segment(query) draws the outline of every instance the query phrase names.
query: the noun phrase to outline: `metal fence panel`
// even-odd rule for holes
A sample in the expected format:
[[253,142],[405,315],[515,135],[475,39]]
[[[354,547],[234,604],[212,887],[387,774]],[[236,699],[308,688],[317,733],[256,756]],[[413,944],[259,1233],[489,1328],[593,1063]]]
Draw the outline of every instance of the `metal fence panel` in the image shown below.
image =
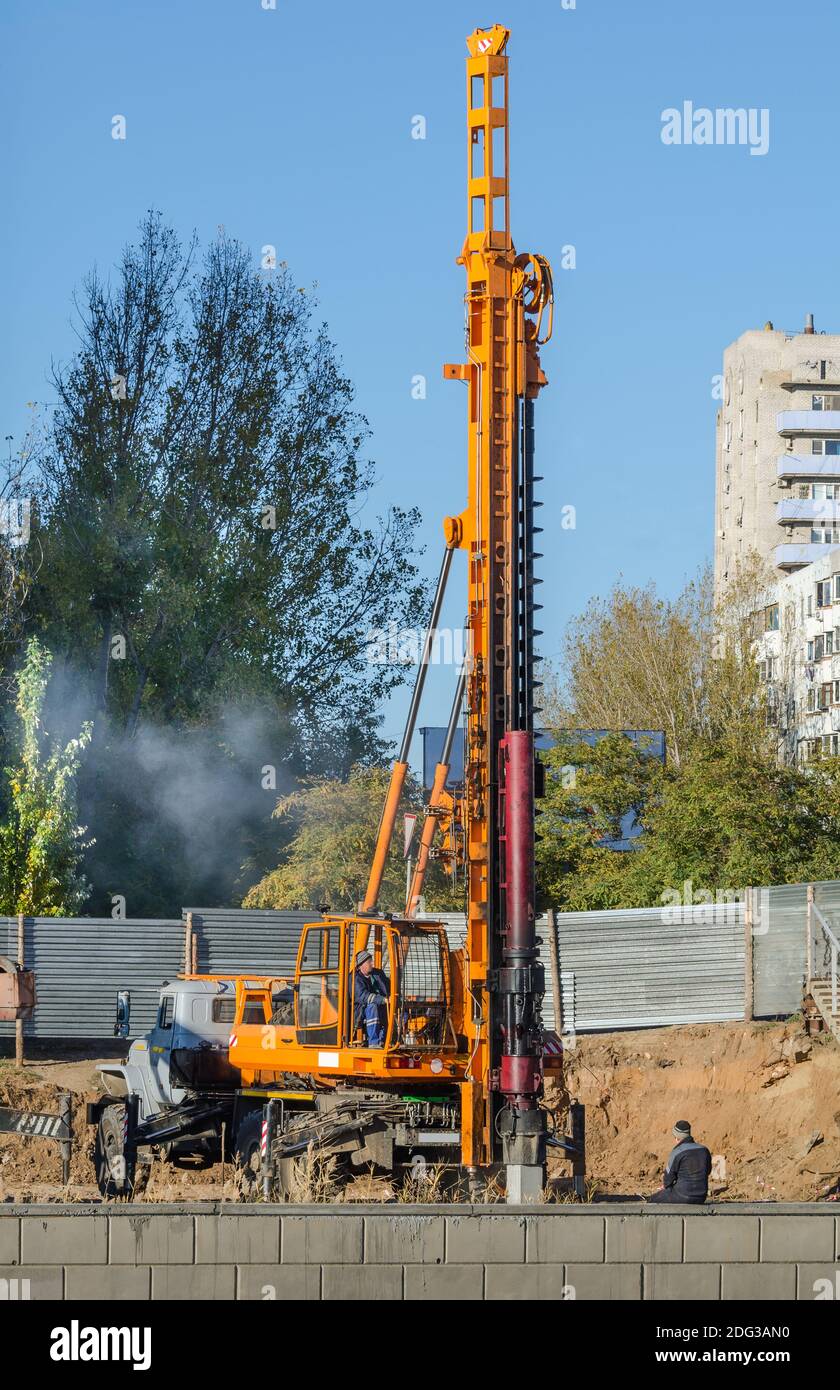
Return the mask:
[[717,905],[557,914],[557,924],[561,972],[573,972],[575,1023],[578,1032],[651,1026],[736,1020],[745,1016],[743,902]]
[[[183,931],[181,922],[137,919],[63,918],[40,917],[24,919],[25,964],[35,970],[37,1002],[32,1018],[24,1022],[25,1038],[112,1039],[118,989],[131,991],[131,1037],[143,1036],[155,1022],[160,985],[183,969]],[[17,959],[18,919],[1,918],[0,938],[5,944],[2,953]],[[14,1036],[15,1023],[0,1023],[0,1037]]]
[[[542,1016],[545,1027],[556,1030],[557,1024],[554,1003],[554,994],[549,952],[550,918],[538,919],[537,928],[541,943],[539,950],[541,961],[544,967],[546,992],[543,1001]],[[440,921],[445,924],[450,947],[457,950],[464,946],[466,935],[466,919],[464,914],[454,913],[430,914],[418,914],[418,920]],[[563,1032],[573,1032],[575,1027],[575,984],[573,972],[561,970],[561,986],[563,998]]]
[[814,907],[819,911],[812,914],[812,945],[811,966],[813,979],[829,979],[831,974],[831,946],[829,938],[821,926],[819,918],[823,918],[829,930],[836,938],[840,936],[840,882],[816,882],[814,886]]
[[[756,1018],[791,1015],[801,1008],[807,969],[807,884],[791,884],[753,890],[754,905],[753,972],[754,1001],[753,1012]],[[815,901],[828,917],[840,920],[840,881],[822,881],[814,883]]]
[[301,929],[305,923],[319,920],[320,914],[313,911],[292,911],[200,908],[184,910],[184,920],[190,911],[197,942],[198,972],[210,974],[223,973],[288,974],[294,972]]
[[758,1018],[790,1015],[801,1007],[806,970],[806,938],[807,886],[802,883],[754,890],[753,981],[753,1014]]

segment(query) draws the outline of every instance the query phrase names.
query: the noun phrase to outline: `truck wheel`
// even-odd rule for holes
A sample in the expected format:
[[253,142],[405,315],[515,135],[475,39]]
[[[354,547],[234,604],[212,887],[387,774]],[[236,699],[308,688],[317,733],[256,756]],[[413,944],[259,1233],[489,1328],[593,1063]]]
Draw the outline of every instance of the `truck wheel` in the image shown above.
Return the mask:
[[126,1160],[124,1149],[124,1124],[126,1107],[121,1104],[107,1105],[101,1111],[97,1129],[94,1152],[94,1161],[97,1185],[102,1197],[115,1198],[126,1196],[131,1189],[133,1174]]
[[256,1110],[244,1118],[238,1129],[234,1152],[235,1161],[239,1171],[239,1180],[242,1193],[244,1197],[253,1197],[258,1194],[260,1183],[260,1148],[262,1125],[262,1111]]

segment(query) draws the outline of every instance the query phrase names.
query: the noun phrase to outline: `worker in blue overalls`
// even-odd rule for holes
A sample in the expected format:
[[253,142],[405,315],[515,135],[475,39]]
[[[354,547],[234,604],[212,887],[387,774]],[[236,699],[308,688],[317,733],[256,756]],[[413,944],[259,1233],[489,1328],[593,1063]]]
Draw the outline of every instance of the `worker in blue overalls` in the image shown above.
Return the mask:
[[370,1047],[382,1047],[385,1042],[388,1000],[390,995],[390,987],[387,975],[374,967],[371,953],[365,949],[356,954],[356,967],[354,981],[354,1025],[356,1029],[364,1027],[367,1042]]

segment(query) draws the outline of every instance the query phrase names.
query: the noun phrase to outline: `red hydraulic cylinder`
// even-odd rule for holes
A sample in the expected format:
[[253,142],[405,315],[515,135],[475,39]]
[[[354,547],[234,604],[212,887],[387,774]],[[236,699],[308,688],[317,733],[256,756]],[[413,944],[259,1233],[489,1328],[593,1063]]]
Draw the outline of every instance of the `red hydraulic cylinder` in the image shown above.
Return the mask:
[[[519,1114],[536,1110],[543,1083],[542,1047],[540,1013],[544,987],[544,972],[538,956],[535,922],[534,845],[534,743],[531,731],[508,731],[500,744],[500,780],[503,803],[503,851],[505,906],[505,936],[499,980],[500,1021],[503,1036],[498,1085],[509,1111]],[[538,1137],[529,1134],[530,1144]],[[513,1125],[514,1133],[523,1126]]]

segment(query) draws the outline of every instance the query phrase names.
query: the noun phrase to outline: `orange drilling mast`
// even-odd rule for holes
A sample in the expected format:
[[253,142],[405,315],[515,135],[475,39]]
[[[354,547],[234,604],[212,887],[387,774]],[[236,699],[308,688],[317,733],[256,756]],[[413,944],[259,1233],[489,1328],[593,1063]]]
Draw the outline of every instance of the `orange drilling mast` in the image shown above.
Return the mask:
[[[282,1085],[285,1111],[267,1140],[283,1159],[313,1143],[350,1155],[354,1163],[394,1164],[396,1154],[430,1153],[473,1174],[493,1163],[506,1165],[508,1198],[527,1200],[540,1196],[545,1182],[546,1113],[542,1105],[544,1067],[563,1075],[558,1038],[547,1047],[539,1013],[545,983],[535,934],[534,877],[534,577],[533,416],[535,399],[545,382],[538,351],[552,333],[553,297],[550,265],[541,255],[517,254],[510,235],[507,28],[476,29],[467,41],[468,228],[459,259],[466,272],[465,317],[466,362],[444,366],[445,378],[466,383],[468,414],[467,507],[444,522],[445,549],[426,643],[380,826],[365,899],[354,916],[330,915],[303,928],[289,1018],[278,1018],[272,1003],[273,980],[240,979],[229,1056],[246,1085]],[[378,912],[379,891],[408,767],[409,749],[454,551],[465,551],[468,583],[467,652],[403,919]],[[449,837],[449,852],[464,864],[468,901],[464,949],[451,950],[442,924],[414,920],[437,823],[442,817],[463,832]],[[388,989],[377,1034],[360,1023],[359,1002],[368,986],[358,977],[368,950]],[[446,788],[449,758],[463,703],[465,732],[464,787],[458,805]],[[297,1089],[307,1092],[308,1108],[298,1116],[287,1097]]]
[[517,255],[510,233],[507,29],[497,24],[468,38],[468,229],[460,259],[466,270],[466,364],[446,366],[445,376],[465,381],[468,389],[468,503],[464,512],[445,521],[446,540],[468,554],[468,675],[464,808],[468,881],[467,950],[470,992],[478,1014],[489,1022],[476,1033],[475,1074],[461,1114],[467,1162],[495,1149],[498,1135],[509,1177],[523,1196],[544,1177],[545,1116],[538,1103],[542,1090],[542,1045],[539,1009],[545,986],[535,938],[534,874],[533,597],[533,402],[546,380],[539,362],[539,347],[551,335],[553,314],[552,276],[548,262],[538,255]]

